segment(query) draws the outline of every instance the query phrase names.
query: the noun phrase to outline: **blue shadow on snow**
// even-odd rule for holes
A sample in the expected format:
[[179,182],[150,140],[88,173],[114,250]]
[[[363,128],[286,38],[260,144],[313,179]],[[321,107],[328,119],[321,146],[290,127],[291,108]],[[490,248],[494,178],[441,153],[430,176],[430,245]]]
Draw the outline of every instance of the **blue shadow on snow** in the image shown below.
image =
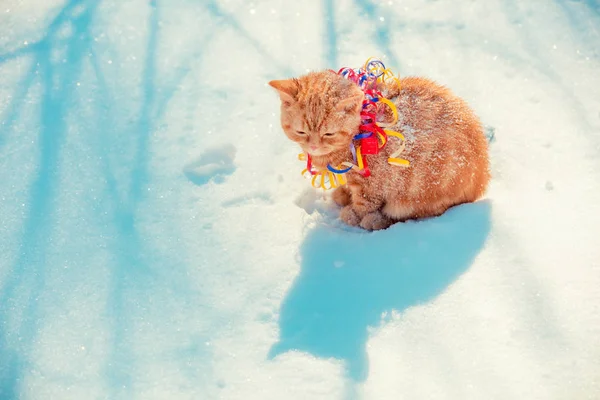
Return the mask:
[[349,378],[361,382],[368,377],[368,363],[366,349],[368,334],[367,328],[380,325],[383,312],[394,310],[400,311],[431,300],[440,294],[468,268],[482,248],[490,231],[491,204],[487,200],[455,207],[439,217],[421,221],[396,224],[387,230],[370,233],[354,233],[320,225],[308,233],[300,249],[302,262],[301,271],[283,302],[280,311],[280,339],[269,351],[269,359],[291,350],[306,352],[321,358],[335,358],[345,361]]
[[[38,299],[45,289],[47,271],[44,267],[44,253],[49,246],[49,238],[53,225],[53,212],[55,205],[56,185],[60,175],[59,161],[65,134],[65,116],[72,100],[75,80],[82,68],[85,51],[91,42],[90,29],[97,3],[83,0],[69,0],[48,27],[46,35],[40,42],[31,45],[28,50],[15,50],[10,57],[0,56],[0,63],[30,53],[35,57],[31,67],[20,84],[6,114],[0,116],[5,123],[0,131],[0,145],[3,144],[4,137],[18,119],[22,104],[33,83],[39,79],[42,86],[39,103],[40,130],[39,134],[40,156],[38,170],[29,188],[28,211],[22,230],[22,237],[19,252],[13,265],[7,268],[7,273],[0,285],[0,332],[0,399],[12,399],[21,397],[21,388],[24,372],[31,367],[29,354],[34,343],[41,318]],[[58,48],[64,50],[65,62],[56,65],[51,62],[51,51]],[[7,328],[10,315],[21,315],[17,330],[10,335]],[[73,27],[73,34],[67,39],[61,40],[58,36],[59,28],[66,25]],[[80,11],[75,17],[74,12],[79,5]]]

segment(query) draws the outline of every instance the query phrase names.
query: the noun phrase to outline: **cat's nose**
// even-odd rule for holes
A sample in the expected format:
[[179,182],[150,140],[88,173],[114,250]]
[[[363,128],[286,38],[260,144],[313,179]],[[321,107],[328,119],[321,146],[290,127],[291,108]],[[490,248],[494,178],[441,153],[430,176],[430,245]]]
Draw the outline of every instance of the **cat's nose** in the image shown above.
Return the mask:
[[314,151],[315,150],[317,150],[318,146],[312,145],[308,147],[310,148],[310,149]]

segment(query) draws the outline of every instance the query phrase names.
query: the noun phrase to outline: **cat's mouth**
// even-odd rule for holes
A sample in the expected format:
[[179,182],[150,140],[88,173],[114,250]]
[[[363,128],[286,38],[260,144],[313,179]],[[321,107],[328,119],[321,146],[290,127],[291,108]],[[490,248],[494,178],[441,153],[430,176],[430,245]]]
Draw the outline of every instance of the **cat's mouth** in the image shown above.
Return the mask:
[[325,156],[331,153],[333,151],[332,150],[317,148],[319,149],[304,149],[304,151],[313,157],[317,156],[317,157],[321,156]]

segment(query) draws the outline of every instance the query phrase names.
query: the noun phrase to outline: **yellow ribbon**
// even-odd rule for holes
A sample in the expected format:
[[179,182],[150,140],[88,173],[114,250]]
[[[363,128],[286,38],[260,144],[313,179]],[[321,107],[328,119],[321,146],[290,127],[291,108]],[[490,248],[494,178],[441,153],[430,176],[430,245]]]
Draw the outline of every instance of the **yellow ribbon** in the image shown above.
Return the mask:
[[389,127],[395,125],[398,121],[398,112],[396,107],[394,103],[388,99],[381,97],[380,97],[378,101],[384,104],[389,107],[392,112],[393,116],[393,121],[391,122],[385,123],[381,122],[377,122],[377,126],[378,125],[382,127]]
[[403,167],[409,167],[410,163],[408,160],[399,158],[397,157],[405,150],[405,139],[404,135],[398,132],[389,130],[384,130],[388,136],[396,137],[401,140],[400,146],[392,153],[388,159],[388,163],[392,165]]
[[372,74],[378,77],[376,82],[384,83],[391,79],[395,81],[400,88],[400,79],[393,73],[391,69],[382,67],[381,65],[378,65],[367,70],[369,63],[377,57],[369,57],[366,61],[363,67],[363,70]]
[[313,175],[309,173],[306,167],[301,173],[304,177],[308,174],[311,179],[311,185],[315,188],[320,188],[326,190],[334,189],[347,183],[344,174],[340,174],[334,173],[328,170],[322,170]]

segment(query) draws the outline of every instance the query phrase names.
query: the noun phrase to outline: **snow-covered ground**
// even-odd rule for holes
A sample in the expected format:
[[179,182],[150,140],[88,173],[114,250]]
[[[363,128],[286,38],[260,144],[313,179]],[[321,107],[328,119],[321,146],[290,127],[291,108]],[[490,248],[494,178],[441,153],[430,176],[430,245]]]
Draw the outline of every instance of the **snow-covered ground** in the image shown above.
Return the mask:
[[[325,0],[321,1],[247,0],[3,0],[0,4],[0,399],[599,399],[600,393],[600,6],[597,0],[520,1]],[[396,225],[386,231],[366,233],[340,226],[334,206],[301,177],[296,147],[284,137],[278,124],[279,99],[266,82],[316,69],[358,66],[369,56],[378,56],[400,75],[424,75],[447,85],[467,100],[496,135],[491,147],[493,181],[485,201],[455,208],[437,219]]]

